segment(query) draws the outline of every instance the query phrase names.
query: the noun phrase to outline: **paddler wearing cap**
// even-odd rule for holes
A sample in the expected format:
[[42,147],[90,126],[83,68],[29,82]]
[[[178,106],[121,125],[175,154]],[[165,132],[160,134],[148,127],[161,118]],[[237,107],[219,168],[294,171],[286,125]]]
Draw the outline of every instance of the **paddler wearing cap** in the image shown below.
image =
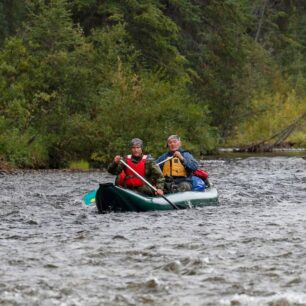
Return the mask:
[[[116,155],[111,163],[108,168],[108,172],[112,174],[117,175],[116,184],[121,186],[150,196],[157,195],[163,195],[164,183],[165,180],[161,171],[158,165],[156,164],[151,156],[143,154],[143,141],[138,138],[133,138],[129,144],[132,153],[128,155],[123,158],[119,155]],[[148,182],[156,187],[156,190],[154,190],[149,186],[140,178],[134,174],[132,170],[136,171],[141,177],[145,178]],[[128,165],[128,167],[119,161],[122,160]]]
[[[181,141],[179,135],[170,135],[167,140],[167,146],[169,150],[158,158],[156,161],[159,165],[165,178],[165,192],[179,192],[188,191],[192,190],[192,172],[198,169],[199,165],[198,161],[193,157],[191,153],[185,150],[181,146]],[[167,160],[163,163],[159,163],[165,160]]]

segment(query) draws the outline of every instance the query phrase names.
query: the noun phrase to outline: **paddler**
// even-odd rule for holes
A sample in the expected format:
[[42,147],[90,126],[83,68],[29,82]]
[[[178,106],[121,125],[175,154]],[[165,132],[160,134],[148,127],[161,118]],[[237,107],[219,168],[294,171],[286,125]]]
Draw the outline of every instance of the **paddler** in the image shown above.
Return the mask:
[[[133,138],[130,142],[131,155],[130,154],[123,158],[119,155],[115,156],[112,163],[108,166],[108,172],[112,174],[117,175],[116,184],[123,187],[151,196],[156,195],[163,195],[164,183],[165,180],[162,173],[160,168],[156,164],[151,156],[143,154],[143,141],[138,138]],[[129,166],[140,175],[145,178],[148,182],[156,187],[156,192],[150,187],[142,180],[138,177],[127,167],[120,162],[121,158]]]
[[165,192],[179,192],[188,191],[192,190],[192,175],[193,171],[197,170],[199,166],[198,161],[193,157],[191,153],[185,150],[181,146],[181,141],[179,135],[172,135],[168,137],[167,142],[168,151],[159,157],[156,161],[157,164],[165,160],[167,160],[163,163],[159,164],[159,165],[166,180],[165,183]]

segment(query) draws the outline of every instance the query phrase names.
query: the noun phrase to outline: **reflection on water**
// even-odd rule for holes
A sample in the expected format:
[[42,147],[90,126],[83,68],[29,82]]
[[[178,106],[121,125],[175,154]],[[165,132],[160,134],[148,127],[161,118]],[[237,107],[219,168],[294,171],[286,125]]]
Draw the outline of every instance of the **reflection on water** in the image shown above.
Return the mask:
[[100,172],[82,173],[72,173],[56,171],[40,171],[1,176],[0,243],[0,305],[220,305],[306,305],[306,241],[306,209],[305,160],[298,157],[254,157],[248,158],[209,160],[203,164],[220,193],[220,206],[178,211],[139,213],[113,213],[102,215],[98,214],[96,208],[83,206],[81,199],[83,194],[97,187],[100,182],[113,181],[113,176]]

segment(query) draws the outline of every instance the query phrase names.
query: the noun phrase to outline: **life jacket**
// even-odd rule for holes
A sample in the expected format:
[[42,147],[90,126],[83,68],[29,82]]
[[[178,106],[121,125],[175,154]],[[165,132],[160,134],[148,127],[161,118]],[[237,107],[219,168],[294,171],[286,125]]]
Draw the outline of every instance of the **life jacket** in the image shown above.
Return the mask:
[[174,158],[165,162],[163,168],[163,174],[164,176],[183,177],[187,177],[187,173],[185,168],[183,164],[181,162],[179,158],[175,157]]
[[[144,185],[144,182],[133,173],[130,169],[126,167],[124,170],[125,174],[124,183],[126,187],[138,187]],[[137,163],[136,164],[132,162],[132,156],[128,154],[126,161],[127,164],[141,176],[144,177],[145,175],[145,165],[147,157],[147,155],[143,155],[142,159]]]
[[125,173],[123,169],[120,174],[117,176],[116,181],[117,182],[115,182],[117,186],[124,187],[124,183],[126,174]]

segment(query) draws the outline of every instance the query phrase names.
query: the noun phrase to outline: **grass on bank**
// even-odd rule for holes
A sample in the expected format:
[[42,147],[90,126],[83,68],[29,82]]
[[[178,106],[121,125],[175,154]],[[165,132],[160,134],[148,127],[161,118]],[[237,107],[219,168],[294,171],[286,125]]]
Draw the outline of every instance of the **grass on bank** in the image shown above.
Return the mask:
[[86,171],[90,169],[90,166],[88,162],[84,160],[81,160],[77,161],[73,161],[69,163],[69,167],[67,167],[71,170],[75,170]]
[[[247,120],[237,126],[237,135],[226,144],[230,146],[241,146],[259,142],[268,139],[280,131],[284,129],[297,120],[306,112],[306,97],[300,97],[293,89],[292,91],[273,94],[266,93],[255,98],[251,101],[251,108],[252,116]],[[297,148],[306,148],[306,117],[298,122],[299,123],[295,130],[284,141],[292,144]],[[271,140],[271,143],[275,142],[276,138]]]

